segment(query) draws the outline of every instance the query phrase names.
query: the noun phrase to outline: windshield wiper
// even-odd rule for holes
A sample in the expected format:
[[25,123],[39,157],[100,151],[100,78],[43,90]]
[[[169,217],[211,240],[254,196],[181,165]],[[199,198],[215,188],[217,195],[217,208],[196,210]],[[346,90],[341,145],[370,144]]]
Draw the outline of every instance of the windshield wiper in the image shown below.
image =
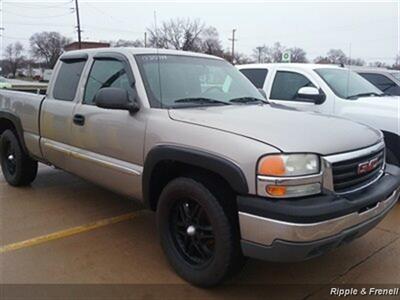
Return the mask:
[[174,103],[190,103],[207,104],[216,104],[229,105],[231,104],[227,102],[214,99],[202,97],[194,97],[190,98],[186,98],[175,100]]
[[240,98],[236,98],[229,100],[229,102],[234,103],[241,103],[245,104],[250,103],[265,103],[267,104],[268,102],[264,100],[258,98],[250,97],[238,97]]
[[361,93],[353,95],[346,97],[346,99],[356,99],[360,97],[373,96],[382,96],[382,94],[379,94],[374,92],[371,92],[367,93]]

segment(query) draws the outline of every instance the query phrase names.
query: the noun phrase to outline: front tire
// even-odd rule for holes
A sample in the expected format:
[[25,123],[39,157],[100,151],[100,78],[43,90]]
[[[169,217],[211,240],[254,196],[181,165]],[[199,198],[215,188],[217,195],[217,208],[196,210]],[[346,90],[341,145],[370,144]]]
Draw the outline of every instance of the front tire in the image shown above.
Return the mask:
[[5,178],[8,183],[13,186],[23,186],[28,185],[36,178],[38,167],[38,163],[34,160],[29,157],[23,150],[18,139],[13,131],[9,130],[5,130],[1,136],[0,141],[0,159],[2,171]]
[[164,188],[159,199],[157,210],[157,223],[162,247],[171,265],[182,278],[197,286],[206,287],[217,285],[229,275],[238,270],[238,266],[242,261],[239,240],[239,234],[235,226],[232,216],[228,216],[227,210],[219,199],[202,182],[189,178],[181,177],[173,180]]

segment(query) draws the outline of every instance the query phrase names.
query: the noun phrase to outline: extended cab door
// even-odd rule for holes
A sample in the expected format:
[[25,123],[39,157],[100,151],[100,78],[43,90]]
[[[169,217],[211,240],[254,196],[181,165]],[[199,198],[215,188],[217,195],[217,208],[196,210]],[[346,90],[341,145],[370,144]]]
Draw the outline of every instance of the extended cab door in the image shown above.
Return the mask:
[[302,110],[308,111],[327,112],[326,99],[321,103],[316,103],[315,101],[301,97],[298,93],[299,89],[305,87],[312,87],[318,89],[323,95],[324,93],[314,79],[305,72],[288,68],[274,68],[265,84],[264,89],[266,91],[269,101]]
[[70,145],[72,144],[71,133],[71,127],[73,120],[73,111],[77,101],[77,92],[88,56],[85,54],[67,54],[62,56],[55,69],[55,77],[50,83],[50,88],[46,97],[42,105],[40,118],[41,150],[44,158],[57,167],[70,171]]
[[97,107],[94,102],[96,93],[102,88],[110,87],[126,89],[132,102],[136,99],[135,81],[128,58],[118,53],[101,53],[90,60],[90,65],[79,104],[75,108],[73,113],[76,120],[72,125],[72,146],[76,149],[73,158],[72,164],[73,172],[85,178],[126,195],[140,199],[141,195],[141,180],[143,160],[143,152],[145,128],[145,121],[143,109],[133,114],[127,110],[107,109]]

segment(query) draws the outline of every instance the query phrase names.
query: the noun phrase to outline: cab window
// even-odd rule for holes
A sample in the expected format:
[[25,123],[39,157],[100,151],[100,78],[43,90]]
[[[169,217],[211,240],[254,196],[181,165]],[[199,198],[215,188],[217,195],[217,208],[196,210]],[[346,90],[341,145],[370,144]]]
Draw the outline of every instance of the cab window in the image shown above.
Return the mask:
[[70,101],[74,100],[77,89],[82,73],[84,67],[87,60],[66,60],[62,61],[54,86],[53,94],[53,98],[57,100]]
[[309,79],[303,75],[295,72],[283,71],[277,71],[272,87],[271,92],[270,99],[285,100],[292,100],[296,101],[301,99],[297,99],[297,93],[300,88],[305,87],[315,87]]
[[367,73],[358,73],[382,91],[388,94],[399,95],[399,88],[398,88],[396,83],[387,77],[383,75],[379,74]]
[[266,77],[268,73],[268,70],[266,69],[240,69],[239,71],[244,75],[252,82],[254,86],[261,89],[262,88],[263,88]]
[[129,79],[125,65],[120,61],[112,59],[103,59],[99,60],[95,60],[90,71],[86,85],[85,90],[83,102],[85,104],[94,105],[94,98],[96,94],[101,88],[112,87],[121,88],[127,90],[129,94],[132,94],[132,88],[131,83]]

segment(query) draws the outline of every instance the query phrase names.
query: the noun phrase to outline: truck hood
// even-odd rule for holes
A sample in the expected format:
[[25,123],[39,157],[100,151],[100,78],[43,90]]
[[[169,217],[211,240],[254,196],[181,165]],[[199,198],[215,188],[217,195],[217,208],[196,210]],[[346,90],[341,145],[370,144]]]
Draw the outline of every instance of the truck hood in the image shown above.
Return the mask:
[[303,112],[274,105],[232,105],[230,106],[212,106],[206,107],[171,109],[169,113],[171,119],[178,121],[211,128],[239,135],[259,141],[272,146],[284,152],[310,152],[325,155],[349,151],[369,146],[381,141],[381,132],[361,124],[341,118],[307,112]]
[[353,101],[361,102],[368,106],[382,110],[392,111],[390,112],[397,111],[400,107],[400,96],[384,96],[380,97],[361,97]]

